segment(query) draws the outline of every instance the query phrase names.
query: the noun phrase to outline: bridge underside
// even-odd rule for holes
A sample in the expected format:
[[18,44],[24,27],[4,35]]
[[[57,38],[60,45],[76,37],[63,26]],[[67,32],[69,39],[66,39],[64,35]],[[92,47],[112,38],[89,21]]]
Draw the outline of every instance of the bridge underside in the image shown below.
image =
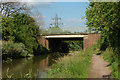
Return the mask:
[[63,42],[66,41],[78,41],[82,40],[83,42],[83,38],[49,38],[47,39],[49,43],[49,48],[50,48],[52,52],[61,52],[65,53],[69,52],[69,48],[67,43]]
[[45,38],[48,40],[83,40],[83,38]]

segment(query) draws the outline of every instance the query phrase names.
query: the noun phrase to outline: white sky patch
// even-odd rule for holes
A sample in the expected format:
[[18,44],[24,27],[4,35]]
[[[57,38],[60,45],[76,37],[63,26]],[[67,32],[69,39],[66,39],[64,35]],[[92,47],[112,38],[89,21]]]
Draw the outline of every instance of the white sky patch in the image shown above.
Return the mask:
[[39,7],[44,6],[48,6],[52,4],[52,2],[26,2],[27,4],[31,6],[31,5],[36,6],[41,6]]
[[66,19],[64,23],[65,23],[65,26],[61,28],[64,30],[70,31],[73,32],[83,32],[87,29],[88,29],[85,24],[86,20],[87,19],[75,18],[70,18]]
[[35,17],[41,18],[45,18],[47,16],[39,16],[41,15]]
[[76,18],[70,18],[65,21],[68,23],[74,23],[85,22],[86,19]]
[[83,32],[88,29],[87,27],[83,26],[73,26],[71,27],[62,27],[62,30],[66,31],[75,32]]
[[47,16],[42,16],[40,17],[45,18]]
[[64,21],[65,25],[64,27],[79,26],[85,26],[86,19],[76,18],[69,18]]

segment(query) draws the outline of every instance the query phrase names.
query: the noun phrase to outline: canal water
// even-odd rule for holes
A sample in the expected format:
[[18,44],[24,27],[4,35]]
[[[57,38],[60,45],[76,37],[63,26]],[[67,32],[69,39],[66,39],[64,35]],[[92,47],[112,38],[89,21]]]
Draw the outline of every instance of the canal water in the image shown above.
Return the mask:
[[50,66],[56,62],[54,61],[61,57],[65,55],[66,54],[60,53],[53,53],[51,54],[43,55],[39,55],[32,57],[25,58],[19,59],[15,59],[10,62],[3,62],[2,65],[2,77],[5,78],[11,77],[20,78],[22,77],[23,78],[27,76],[27,78],[30,74],[32,78],[34,77],[45,78],[47,74],[48,70],[50,70]]

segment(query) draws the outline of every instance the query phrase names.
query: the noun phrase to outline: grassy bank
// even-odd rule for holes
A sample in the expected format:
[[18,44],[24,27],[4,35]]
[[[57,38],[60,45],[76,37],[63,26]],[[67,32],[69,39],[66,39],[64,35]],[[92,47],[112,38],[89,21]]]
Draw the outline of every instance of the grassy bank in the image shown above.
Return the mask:
[[49,78],[88,78],[88,72],[89,66],[91,62],[91,58],[93,53],[95,53],[94,50],[94,48],[90,48],[92,49],[89,49],[85,51],[74,52],[72,56],[68,55],[64,57],[59,59],[60,60],[55,61],[58,63],[52,65],[51,68],[50,72],[49,70],[47,76]]
[[119,76],[120,76],[119,74],[119,70],[118,72],[119,68],[118,70],[119,59],[117,55],[115,55],[114,50],[113,52],[112,48],[108,47],[110,48],[107,48],[103,53],[102,51],[102,56],[104,59],[105,60],[111,64],[109,64],[111,71],[112,69],[111,75],[112,73],[112,77],[117,78],[119,78],[119,80],[120,80]]

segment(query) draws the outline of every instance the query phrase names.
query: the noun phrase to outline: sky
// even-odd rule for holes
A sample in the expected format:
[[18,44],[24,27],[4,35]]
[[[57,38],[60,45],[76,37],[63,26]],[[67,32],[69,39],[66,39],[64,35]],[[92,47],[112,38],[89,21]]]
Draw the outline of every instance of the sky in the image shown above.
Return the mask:
[[[35,10],[37,10],[40,14],[44,23],[44,27],[43,25],[42,28],[49,28],[51,23],[53,23],[55,22],[51,19],[54,18],[56,15],[57,14],[60,19],[61,17],[61,21],[58,22],[63,23],[63,25],[60,25],[58,26],[64,30],[67,30],[73,32],[84,32],[87,28],[85,24],[86,20],[86,19],[82,17],[85,17],[85,13],[87,6],[88,8],[89,3],[87,2],[35,2],[31,4],[33,5]],[[32,12],[35,13],[37,12],[33,10]]]

